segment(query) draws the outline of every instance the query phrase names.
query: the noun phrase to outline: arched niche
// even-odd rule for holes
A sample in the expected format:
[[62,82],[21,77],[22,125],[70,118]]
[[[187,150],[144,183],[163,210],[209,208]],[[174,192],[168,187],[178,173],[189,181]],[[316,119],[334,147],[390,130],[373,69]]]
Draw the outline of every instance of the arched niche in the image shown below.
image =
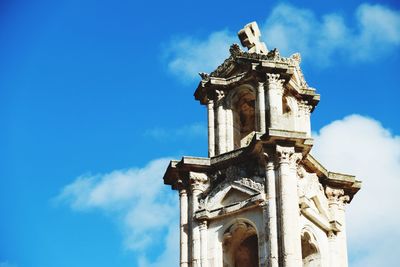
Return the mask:
[[309,230],[305,228],[302,232],[301,241],[302,253],[302,257],[303,267],[317,267],[321,266],[321,257],[317,241],[314,234]]
[[248,222],[240,220],[234,223],[229,227],[225,231],[223,237],[223,267],[259,267],[259,256],[258,239],[257,232],[254,226]]
[[230,95],[228,105],[232,112],[233,125],[231,125],[233,132],[233,137],[234,149],[239,148],[247,145],[253,134],[256,130],[256,114],[255,105],[256,97],[254,88],[250,85],[241,85],[234,89]]

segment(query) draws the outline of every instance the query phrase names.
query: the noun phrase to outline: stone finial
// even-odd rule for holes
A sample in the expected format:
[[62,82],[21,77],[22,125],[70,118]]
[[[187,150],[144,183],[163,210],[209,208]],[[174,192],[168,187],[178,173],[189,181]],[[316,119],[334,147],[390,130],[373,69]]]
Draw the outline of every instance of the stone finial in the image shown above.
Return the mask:
[[268,52],[267,48],[264,42],[261,42],[260,39],[261,34],[258,26],[256,22],[252,22],[246,25],[245,25],[243,29],[242,29],[238,32],[238,36],[240,40],[242,45],[248,48],[249,53],[252,53],[267,54]]

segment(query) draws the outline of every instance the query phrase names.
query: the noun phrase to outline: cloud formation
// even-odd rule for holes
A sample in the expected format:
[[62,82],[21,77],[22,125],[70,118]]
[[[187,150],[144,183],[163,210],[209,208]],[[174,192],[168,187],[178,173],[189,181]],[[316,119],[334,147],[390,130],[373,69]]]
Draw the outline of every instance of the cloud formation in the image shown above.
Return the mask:
[[[122,225],[125,238],[124,243],[126,248],[134,251],[140,255],[139,260],[140,266],[174,266],[177,262],[177,248],[170,247],[173,242],[176,247],[175,241],[177,234],[175,230],[179,228],[178,219],[178,209],[177,196],[163,184],[162,177],[170,159],[158,159],[152,161],[143,168],[133,168],[125,170],[117,170],[106,174],[90,175],[84,175],[79,177],[73,182],[63,188],[57,200],[69,204],[72,209],[78,211],[98,210],[107,214],[111,214],[114,218],[118,218],[118,223]],[[145,257],[151,244],[160,244],[160,240],[166,247],[168,253],[159,257],[165,265],[158,265]]]
[[[394,136],[377,121],[358,115],[351,115],[341,120],[335,121],[324,127],[315,136],[315,145],[312,152],[321,163],[330,170],[357,175],[363,182],[363,187],[353,200],[347,211],[347,227],[350,262],[353,267],[397,266],[396,255],[400,254],[398,243],[400,239],[400,211],[395,200],[400,183],[400,136]],[[124,227],[126,248],[133,250],[138,255],[138,266],[146,267],[176,266],[179,256],[178,197],[164,185],[161,178],[169,161],[168,159],[158,159],[150,162],[146,167],[115,171],[105,174],[80,176],[72,183],[64,187],[57,199],[69,204],[75,211],[99,210],[107,214],[113,214]],[[163,244],[163,248],[156,259],[147,257],[146,252],[156,240],[158,244],[161,236]]]
[[351,25],[346,24],[346,18],[340,14],[332,13],[319,17],[310,10],[298,8],[285,4],[281,4],[275,8],[262,26],[264,37],[270,48],[276,47],[284,54],[288,55],[297,52],[301,52],[306,61],[309,59],[317,59],[313,63],[320,65],[327,65],[339,58],[342,60],[353,62],[368,61],[372,61],[391,52],[399,47],[400,43],[400,12],[381,5],[362,4],[357,9],[354,16],[355,24]]
[[400,211],[396,199],[400,185],[400,136],[394,136],[377,121],[358,115],[351,115],[341,120],[335,121],[324,127],[320,131],[315,137],[315,145],[312,152],[322,164],[330,170],[356,175],[363,182],[362,189],[356,194],[347,211],[347,228],[351,266],[357,267],[390,266],[397,266],[398,260],[396,256],[400,254],[398,243],[400,239]]
[[230,32],[226,30],[213,32],[204,40],[189,36],[174,39],[169,45],[166,51],[166,58],[168,62],[168,68],[174,75],[178,76],[181,81],[186,82],[190,81],[198,77],[198,72],[204,72],[211,71],[220,64],[229,56],[229,48],[232,43],[236,42],[237,38]]
[[[356,9],[353,18],[348,18],[338,13],[331,13],[320,16],[308,9],[299,8],[288,4],[278,4],[260,25],[262,36],[269,49],[278,48],[282,55],[287,56],[296,52],[301,52],[304,63],[319,67],[326,67],[338,61],[342,63],[353,63],[373,61],[386,56],[392,52],[398,50],[400,45],[400,11],[381,5],[362,4]],[[166,51],[168,68],[180,80],[185,82],[197,79],[197,72],[211,72],[228,57],[228,47],[233,43],[239,42],[235,32],[224,30],[211,33],[205,40],[189,36],[174,39],[169,45]]]

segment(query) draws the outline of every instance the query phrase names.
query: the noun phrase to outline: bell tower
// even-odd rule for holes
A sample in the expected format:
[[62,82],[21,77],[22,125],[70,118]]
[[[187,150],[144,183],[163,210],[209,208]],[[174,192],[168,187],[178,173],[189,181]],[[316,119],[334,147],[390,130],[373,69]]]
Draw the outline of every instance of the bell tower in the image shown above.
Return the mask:
[[180,267],[241,267],[270,266],[298,267],[305,266],[347,267],[347,254],[345,224],[345,208],[362,185],[354,176],[327,171],[310,153],[313,143],[311,134],[310,115],[318,104],[320,98],[315,89],[307,85],[300,67],[301,56],[297,53],[283,58],[276,49],[268,50],[266,45],[260,41],[260,32],[256,22],[251,22],[237,33],[241,42],[249,51],[244,51],[236,43],[230,47],[230,56],[217,69],[209,74],[200,72],[201,80],[194,94],[196,100],[207,107],[208,117],[208,158],[185,157],[178,161],[171,161],[164,176],[164,183],[179,191],[180,203]]

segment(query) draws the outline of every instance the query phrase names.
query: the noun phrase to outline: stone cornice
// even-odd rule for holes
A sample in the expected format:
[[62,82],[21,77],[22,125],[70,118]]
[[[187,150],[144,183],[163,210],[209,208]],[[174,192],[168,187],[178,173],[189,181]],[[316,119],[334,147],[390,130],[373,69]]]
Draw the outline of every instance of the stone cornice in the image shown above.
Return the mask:
[[315,91],[315,89],[308,86],[306,82],[299,66],[300,62],[300,57],[297,53],[289,57],[284,57],[280,56],[279,51],[274,49],[265,54],[250,53],[241,50],[238,44],[233,44],[230,49],[230,57],[225,60],[217,69],[209,74],[200,72],[201,80],[194,94],[196,100],[199,100],[201,104],[206,105],[210,96],[213,96],[213,91],[219,88],[225,90],[239,85],[248,82],[251,77],[259,80],[265,82],[265,73],[279,74],[281,78],[287,85],[287,89],[293,91],[293,94],[309,102],[313,109],[318,104],[320,97]]
[[309,153],[302,161],[307,171],[316,173],[319,178],[321,182],[325,187],[328,186],[332,188],[340,189],[344,189],[344,193],[350,197],[349,202],[350,202],[356,193],[360,190],[362,183],[361,181],[357,180],[355,176],[351,175],[334,172],[329,171],[319,162],[311,155]]

